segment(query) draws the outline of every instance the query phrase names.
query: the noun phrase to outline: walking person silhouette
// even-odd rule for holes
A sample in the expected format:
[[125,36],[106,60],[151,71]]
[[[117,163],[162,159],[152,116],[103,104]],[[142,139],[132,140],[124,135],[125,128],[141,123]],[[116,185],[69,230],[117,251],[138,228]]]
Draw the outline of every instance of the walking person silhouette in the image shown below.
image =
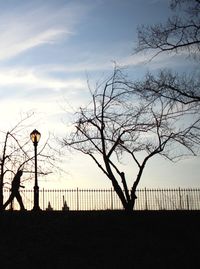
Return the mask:
[[25,210],[25,208],[23,204],[21,196],[19,192],[19,188],[21,187],[24,188],[24,186],[20,185],[20,179],[23,173],[23,171],[21,170],[19,170],[14,177],[12,183],[11,192],[10,196],[6,202],[3,206],[3,209],[5,209],[9,203],[12,203],[13,199],[16,198],[20,206],[20,210]]

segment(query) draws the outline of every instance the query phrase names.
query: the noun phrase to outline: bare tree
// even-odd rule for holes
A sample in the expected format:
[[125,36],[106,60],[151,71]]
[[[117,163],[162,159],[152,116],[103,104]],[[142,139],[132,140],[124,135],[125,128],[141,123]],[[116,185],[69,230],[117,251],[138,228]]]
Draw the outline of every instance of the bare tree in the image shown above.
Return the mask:
[[[33,124],[33,120],[31,121],[33,117],[33,113],[28,113],[22,117],[16,125],[8,131],[5,132],[3,131],[0,132],[0,144],[1,148],[0,163],[0,209],[2,209],[3,201],[3,189],[8,186],[9,186],[11,179],[18,170],[23,169],[25,177],[25,180],[29,180],[33,178],[34,172],[34,155],[33,146],[30,140],[30,135],[28,131]],[[38,154],[38,173],[41,175],[46,175],[52,172],[53,168],[55,170],[57,158],[56,155],[58,151],[50,146],[49,138],[39,147]]]
[[171,8],[174,12],[178,7],[178,13],[182,15],[175,15],[169,19],[165,24],[161,24],[163,23],[147,26],[143,25],[138,27],[138,45],[135,52],[139,52],[143,50],[155,50],[155,56],[163,52],[173,52],[178,53],[186,50],[194,56],[199,58],[200,46],[200,0],[188,0],[190,1],[182,0],[171,0]]
[[[138,42],[135,52],[150,51],[154,51],[153,58],[162,53],[166,53],[178,55],[182,55],[184,57],[188,56],[193,63],[199,63],[200,51],[200,0],[171,0],[171,8],[175,15],[169,18],[167,22],[148,26],[143,25],[138,27]],[[188,69],[186,74],[174,73],[170,71],[163,70],[157,75],[148,74],[143,82],[139,86],[140,90],[143,86],[143,93],[149,97],[153,93],[154,97],[157,95],[161,95],[174,101],[183,103],[184,104],[195,103],[199,105],[200,101],[200,91],[199,68],[197,64],[195,72],[189,73]]]
[[[162,98],[158,99],[155,106],[155,102],[140,102],[137,89],[135,90],[119,70],[115,69],[112,76],[97,87],[91,94],[91,101],[86,107],[82,107],[76,114],[76,118],[73,124],[74,128],[63,141],[64,145],[91,157],[96,164],[112,183],[113,187],[120,199],[125,210],[129,211],[133,210],[136,198],[136,191],[146,165],[151,158],[159,154],[171,160],[189,154],[195,154],[195,150],[194,143],[195,139],[199,139],[197,130],[199,127],[200,119],[194,117],[192,122],[186,121],[188,110],[186,106],[176,105],[172,106],[169,102],[163,102]],[[129,162],[134,173],[136,168],[138,172],[136,178],[127,179],[123,164]],[[130,187],[128,183],[132,182]]]

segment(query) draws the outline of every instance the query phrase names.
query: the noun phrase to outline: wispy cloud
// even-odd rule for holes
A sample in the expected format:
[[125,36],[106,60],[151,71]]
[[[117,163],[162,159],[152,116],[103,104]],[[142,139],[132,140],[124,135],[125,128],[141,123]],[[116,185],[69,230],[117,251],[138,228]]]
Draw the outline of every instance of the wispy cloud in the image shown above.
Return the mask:
[[25,86],[30,86],[33,88],[40,87],[44,87],[52,89],[57,89],[66,87],[66,85],[72,86],[72,84],[74,88],[81,87],[82,85],[81,83],[76,81],[72,79],[68,80],[54,79],[50,77],[46,76],[41,76],[34,71],[34,69],[22,68],[17,68],[9,69],[11,68],[7,69],[0,69],[0,86],[10,86],[14,85],[16,86],[20,86],[24,85]]
[[140,53],[123,57],[120,58],[117,62],[118,66],[122,67],[128,67],[126,68],[133,67],[143,67],[144,69],[149,68],[153,70],[164,68],[177,68],[184,67],[188,66],[188,65],[190,61],[185,53],[175,54],[169,54],[165,53],[161,54],[156,57],[154,52],[149,52],[147,53]]
[[23,37],[19,38],[16,33],[16,35],[11,37],[11,39],[6,39],[2,40],[3,38],[4,37],[0,37],[0,60],[3,60],[11,58],[29,49],[42,45],[46,43],[50,43],[54,42],[64,35],[69,34],[66,30],[58,29],[50,29],[41,33],[36,33],[32,36],[27,35]]
[[79,4],[69,4],[61,7],[44,4],[44,1],[38,8],[38,4],[34,6],[34,2],[31,4],[23,4],[23,6],[16,8],[11,8],[11,10],[3,13],[0,12],[0,60],[6,60],[11,58],[23,52],[36,47],[46,44],[51,44],[57,41],[61,38],[70,36],[75,31],[74,27],[80,20],[87,8],[82,5],[82,9]]

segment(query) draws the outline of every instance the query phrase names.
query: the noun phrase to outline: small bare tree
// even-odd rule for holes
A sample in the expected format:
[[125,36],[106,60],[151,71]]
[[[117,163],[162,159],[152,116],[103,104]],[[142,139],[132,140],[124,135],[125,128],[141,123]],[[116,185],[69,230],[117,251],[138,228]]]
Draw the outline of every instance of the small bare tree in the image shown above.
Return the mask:
[[[140,100],[137,89],[135,90],[119,70],[115,69],[112,76],[97,87],[91,94],[91,101],[88,106],[82,108],[75,114],[76,118],[73,124],[74,130],[67,135],[63,140],[64,145],[91,157],[97,165],[112,183],[113,187],[120,199],[125,210],[129,212],[133,210],[136,198],[136,191],[146,165],[151,158],[159,154],[171,160],[189,154],[195,154],[194,140],[199,138],[196,130],[199,126],[200,119],[194,117],[192,121],[185,121],[191,112],[186,106],[182,106],[172,105],[168,102],[163,102],[162,98],[158,99],[156,103],[146,102],[144,99]],[[132,181],[130,191],[128,182],[125,172],[121,167],[124,162],[130,165],[133,171],[138,170],[137,176],[130,181]]]
[[[1,145],[0,164],[0,209],[2,209],[3,201],[3,190],[6,184],[10,184],[10,180],[18,170],[23,169],[26,175],[26,180],[32,179],[34,174],[34,155],[33,146],[30,140],[30,135],[28,131],[32,128],[33,120],[30,124],[30,121],[33,117],[33,113],[28,113],[20,119],[18,123],[12,128],[8,131],[5,132],[3,131],[0,132],[1,136],[0,147]],[[49,137],[39,148],[37,155],[38,155],[38,173],[41,175],[46,175],[52,172],[53,169],[55,169],[56,165],[58,151],[50,146]]]

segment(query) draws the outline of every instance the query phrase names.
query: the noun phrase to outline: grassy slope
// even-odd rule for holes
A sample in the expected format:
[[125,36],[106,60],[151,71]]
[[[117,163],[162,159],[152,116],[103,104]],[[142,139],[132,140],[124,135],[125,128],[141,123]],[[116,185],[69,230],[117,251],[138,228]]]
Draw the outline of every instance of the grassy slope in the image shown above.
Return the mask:
[[135,212],[130,216],[125,215],[124,212],[112,212],[108,211],[100,212],[43,212],[36,214],[29,212],[22,213],[18,212],[3,212],[0,216],[0,231],[1,235],[0,242],[1,262],[0,264],[10,268],[12,265],[19,266],[23,268],[148,268],[200,268],[200,262],[198,257],[200,252],[200,212],[186,212],[175,211],[169,212],[165,211],[161,212]]

